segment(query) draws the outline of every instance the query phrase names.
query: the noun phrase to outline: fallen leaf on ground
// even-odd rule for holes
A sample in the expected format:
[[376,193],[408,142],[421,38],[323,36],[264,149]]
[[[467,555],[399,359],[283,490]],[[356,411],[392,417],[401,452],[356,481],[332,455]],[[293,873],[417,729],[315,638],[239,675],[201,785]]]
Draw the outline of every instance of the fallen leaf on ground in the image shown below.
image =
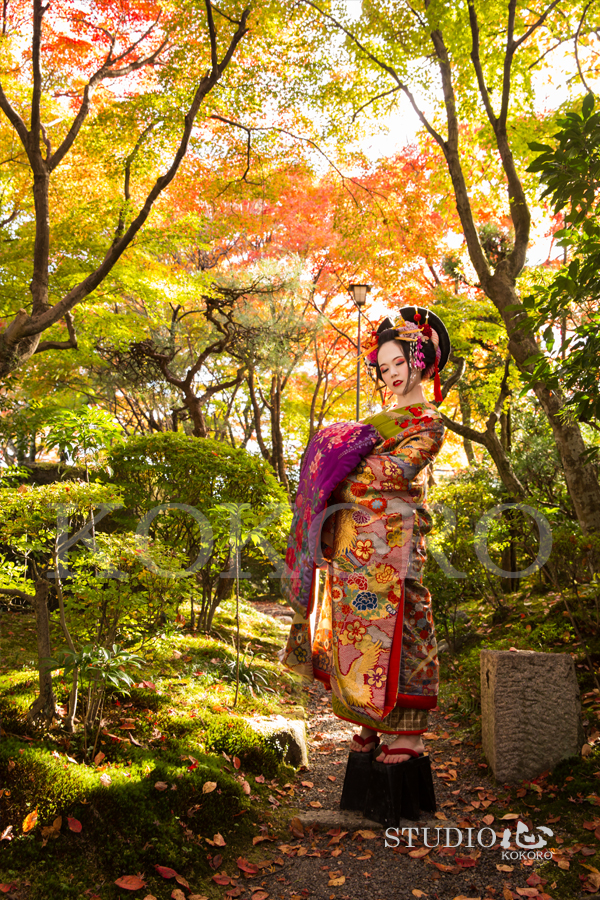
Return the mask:
[[220,833],[218,833],[214,835],[213,841],[214,845],[219,846],[226,846],[226,842],[223,837]]
[[519,814],[513,813],[508,813],[501,817],[501,820],[515,820],[520,818]]
[[118,879],[114,883],[119,887],[128,890],[138,890],[146,885],[145,883],[139,875],[133,876],[124,876]]
[[269,896],[268,892],[262,889],[258,889],[252,893],[252,900],[266,900]]
[[314,808],[318,809],[322,808],[322,803],[321,805],[320,801],[310,801],[310,803],[309,805]]
[[314,787],[314,783],[309,781],[303,781],[302,780],[301,785],[307,788],[312,788]]
[[496,867],[498,871],[505,872],[510,872],[514,871],[514,867],[501,864],[496,864]]
[[455,861],[461,868],[465,868],[472,867],[477,865],[477,859],[473,857],[469,856],[459,856],[455,856]]
[[258,867],[256,864],[249,862],[242,857],[237,858],[237,865],[240,870],[246,873],[251,874],[256,874],[258,871]]
[[37,822],[38,817],[38,813],[37,809],[27,815],[23,822],[22,828],[24,834],[32,830],[35,826]]
[[143,899],[146,900],[156,900],[158,899],[154,896],[156,895],[145,895],[147,896]]
[[418,889],[412,889],[412,893],[414,897],[421,898],[429,896],[424,892]]
[[241,763],[240,759],[236,756],[234,756],[233,759],[233,764],[235,769],[240,769],[241,765]]
[[156,870],[163,878],[170,879],[177,875],[176,871],[171,868],[159,865],[155,865]]
[[449,865],[441,863],[436,862],[431,860],[432,865],[440,871],[445,873],[452,874],[457,874],[463,871],[459,866],[455,865]]
[[100,783],[106,786],[110,785],[112,783],[112,779],[111,778],[107,773],[103,773],[100,777]]
[[217,884],[222,885],[228,885],[231,883],[231,879],[226,875],[217,874],[217,875],[212,876],[212,880]]
[[255,782],[257,783],[261,783],[261,784],[265,782],[265,778],[264,775],[257,775],[259,776],[255,776]]
[[78,833],[82,831],[82,825],[80,821],[75,818],[71,817],[67,817],[67,822],[69,829],[73,832]]
[[189,895],[188,900],[208,900],[208,898],[206,895],[194,894],[193,895]]
[[335,877],[330,879],[328,883],[329,886],[339,886],[344,884],[346,879],[344,875],[340,875],[342,876]]
[[343,831],[336,835],[332,836],[330,841],[328,842],[328,846],[330,845],[339,843],[348,833],[348,831]]
[[484,824],[489,826],[490,825],[494,822],[494,816],[491,814],[487,814],[489,815],[484,816],[482,820]]
[[210,793],[213,791],[217,788],[217,783],[215,782],[208,781],[203,785],[202,792],[205,794]]
[[329,781],[334,782],[336,781],[336,776],[332,775],[328,775],[327,777]]
[[159,781],[154,784],[155,789],[159,790],[160,791],[164,791],[168,789],[168,784],[165,782]]
[[366,829],[362,829],[356,831],[353,836],[353,839],[360,837],[364,839],[375,839],[377,836],[377,834],[371,830]]
[[172,900],[185,900],[185,895],[179,888],[173,890],[171,896]]
[[432,848],[428,847],[422,847],[414,850],[409,851],[408,855],[412,858],[419,859],[423,858],[430,853]]
[[274,841],[276,837],[262,836],[255,836],[252,841],[253,845],[256,845],[263,842],[268,841]]

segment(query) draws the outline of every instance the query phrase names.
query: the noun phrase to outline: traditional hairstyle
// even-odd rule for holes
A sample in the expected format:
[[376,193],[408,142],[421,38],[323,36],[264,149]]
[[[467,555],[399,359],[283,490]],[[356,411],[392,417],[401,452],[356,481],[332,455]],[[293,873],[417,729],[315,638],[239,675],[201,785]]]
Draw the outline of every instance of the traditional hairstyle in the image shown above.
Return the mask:
[[365,356],[368,365],[375,370],[377,380],[382,380],[381,370],[377,359],[379,350],[384,343],[394,340],[399,343],[409,368],[422,371],[422,380],[434,377],[434,394],[436,402],[442,402],[442,398],[439,373],[446,363],[450,350],[450,343],[447,331],[440,318],[427,310],[414,307],[414,311],[410,308],[403,308],[399,317],[393,325],[389,318],[385,318],[371,335]]

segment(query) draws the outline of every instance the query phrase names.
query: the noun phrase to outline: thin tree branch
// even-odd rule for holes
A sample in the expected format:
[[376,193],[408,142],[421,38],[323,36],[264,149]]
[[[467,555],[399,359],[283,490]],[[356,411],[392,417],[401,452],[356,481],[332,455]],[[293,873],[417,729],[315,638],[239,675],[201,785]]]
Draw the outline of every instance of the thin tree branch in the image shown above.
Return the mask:
[[213,70],[216,70],[218,66],[218,59],[217,38],[212,11],[212,7],[211,0],[205,0],[205,4],[207,13],[207,20],[210,40],[211,54],[211,61]]
[[428,132],[440,146],[444,146],[444,141],[441,135],[437,132],[426,118],[424,114],[418,105],[412,93],[398,75],[394,68],[385,63],[376,56],[350,31],[340,22],[332,16],[324,11],[312,0],[300,0],[314,9],[323,17],[329,20],[339,29],[345,33],[356,46],[360,49],[362,53],[392,78],[407,97],[418,117]]
[[35,351],[34,355],[49,350],[55,350],[78,349],[78,343],[73,320],[72,313],[68,312],[64,316],[69,336],[69,341],[55,341],[49,340],[45,341],[41,341]]
[[580,64],[578,48],[578,44],[582,26],[586,15],[589,8],[592,4],[593,0],[590,0],[584,8],[574,39],[574,44],[575,56],[578,72],[582,83],[588,93],[590,93],[590,89],[586,81]]
[[374,103],[378,100],[390,95],[396,93],[402,89],[400,85],[396,85],[396,86],[387,91],[383,92],[372,98],[365,103],[354,112],[351,119],[351,121],[353,124],[358,115],[365,109]]
[[514,42],[515,49],[517,48],[528,39],[535,30],[541,26],[551,12],[558,4],[561,0],[552,0],[552,1],[543,14],[530,27],[519,39]]

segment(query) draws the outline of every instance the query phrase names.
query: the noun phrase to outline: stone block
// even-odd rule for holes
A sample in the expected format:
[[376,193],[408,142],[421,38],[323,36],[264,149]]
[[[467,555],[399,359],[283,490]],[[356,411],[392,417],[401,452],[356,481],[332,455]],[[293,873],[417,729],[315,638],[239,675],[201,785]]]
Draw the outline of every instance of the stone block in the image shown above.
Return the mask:
[[570,655],[528,651],[500,651],[482,650],[480,656],[481,678],[482,732],[483,750],[497,780],[502,783],[515,783],[535,778],[544,771],[551,770],[563,759],[579,755],[583,742],[580,699],[573,660]]
[[282,716],[261,717],[260,716],[246,719],[249,726],[262,735],[275,738],[280,747],[284,748],[284,761],[295,767],[303,766],[308,767],[309,763],[307,747],[306,728],[304,721],[293,719],[287,719]]

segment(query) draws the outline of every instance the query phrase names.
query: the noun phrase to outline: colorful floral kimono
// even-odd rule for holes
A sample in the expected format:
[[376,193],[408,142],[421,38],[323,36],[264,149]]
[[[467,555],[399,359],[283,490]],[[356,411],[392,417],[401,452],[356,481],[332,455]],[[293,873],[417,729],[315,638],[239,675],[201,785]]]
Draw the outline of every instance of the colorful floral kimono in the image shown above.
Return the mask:
[[[442,446],[444,430],[439,411],[426,403],[412,406],[388,410],[360,423],[339,423],[322,430],[312,440],[305,455],[287,555],[288,576],[283,585],[296,614],[283,656],[284,665],[308,681],[318,678],[332,689],[333,712],[341,718],[387,733],[421,733],[427,729],[427,711],[437,705],[438,664],[430,595],[421,582],[425,558],[425,537],[432,525],[426,506],[427,471]],[[321,555],[321,533],[327,517],[333,519],[333,549],[328,562]],[[318,565],[325,569],[325,577],[320,579]]]

